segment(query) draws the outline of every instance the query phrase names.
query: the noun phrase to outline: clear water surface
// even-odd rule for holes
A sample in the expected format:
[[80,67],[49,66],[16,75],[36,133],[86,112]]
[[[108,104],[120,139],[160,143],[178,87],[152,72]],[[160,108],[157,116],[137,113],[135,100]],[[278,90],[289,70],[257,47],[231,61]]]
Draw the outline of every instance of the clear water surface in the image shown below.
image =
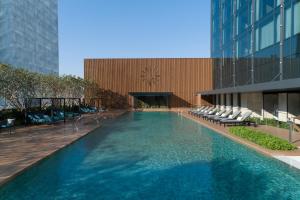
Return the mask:
[[70,146],[57,153],[19,176],[12,181],[0,188],[0,200],[23,199],[33,200],[54,199],[85,199],[90,200],[99,199],[103,200],[126,199],[156,200],[165,199],[175,200],[180,199],[218,199],[222,200],[245,199],[253,200],[268,199],[276,200],[287,199],[300,199],[300,171],[278,161],[264,156],[230,140],[190,120],[181,117],[173,113],[130,113],[118,119],[105,122],[102,127]]

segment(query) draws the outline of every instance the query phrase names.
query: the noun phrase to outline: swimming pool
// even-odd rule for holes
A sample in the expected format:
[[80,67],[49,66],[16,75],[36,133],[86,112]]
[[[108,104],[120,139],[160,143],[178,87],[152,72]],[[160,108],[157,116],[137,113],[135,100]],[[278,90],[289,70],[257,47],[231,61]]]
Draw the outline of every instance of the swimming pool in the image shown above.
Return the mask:
[[184,118],[174,113],[129,113],[115,120],[105,122],[101,128],[94,131],[74,144],[62,150],[28,170],[7,184],[0,188],[0,200],[23,199],[37,200],[50,199],[140,199],[144,200],[151,199],[220,199],[224,200],[231,199],[300,199],[300,171],[278,161],[260,154],[228,139],[190,120]]

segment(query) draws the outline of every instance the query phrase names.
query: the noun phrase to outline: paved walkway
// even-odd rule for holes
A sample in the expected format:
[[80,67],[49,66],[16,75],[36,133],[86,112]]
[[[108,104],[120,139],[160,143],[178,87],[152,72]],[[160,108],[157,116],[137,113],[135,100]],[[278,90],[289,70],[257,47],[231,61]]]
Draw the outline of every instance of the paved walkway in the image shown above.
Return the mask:
[[[292,151],[276,151],[270,150],[263,148],[260,146],[248,141],[236,136],[229,133],[229,128],[227,127],[221,126],[205,120],[193,116],[187,113],[187,111],[179,111],[180,114],[201,124],[235,141],[245,145],[259,152],[269,156],[273,157],[299,169],[300,169],[300,149],[299,149]],[[259,126],[255,128],[253,127],[251,128],[255,129],[260,130],[276,136],[282,138],[286,140],[288,140],[289,134],[288,130],[283,129],[275,127],[265,126]],[[297,145],[296,146],[300,147],[300,133],[295,132],[293,135],[293,143]]]
[[60,149],[74,142],[80,138],[86,135],[91,131],[101,125],[101,120],[108,118],[114,118],[124,113],[126,111],[112,111],[100,114],[84,115],[75,125],[73,122],[61,123],[53,125],[32,126],[18,129],[11,136],[4,132],[0,133],[0,185],[11,179],[24,170]]

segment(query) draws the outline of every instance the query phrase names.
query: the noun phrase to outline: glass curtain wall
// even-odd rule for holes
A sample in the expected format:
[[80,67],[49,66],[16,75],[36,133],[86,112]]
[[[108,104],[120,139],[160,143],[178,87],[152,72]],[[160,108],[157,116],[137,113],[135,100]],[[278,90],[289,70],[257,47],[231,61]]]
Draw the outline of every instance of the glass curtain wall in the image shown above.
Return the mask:
[[283,79],[289,79],[296,78],[300,77],[300,0],[285,0],[285,31],[283,54],[283,61],[284,65],[283,70]]
[[254,64],[254,83],[260,83],[280,80],[280,24],[280,0],[255,0],[255,24],[254,22],[255,29],[255,41]]
[[24,68],[28,70],[43,73],[48,73],[59,74],[59,61],[58,38],[58,0],[0,0],[0,58],[1,62],[15,66]]
[[212,42],[211,57],[217,58],[214,64],[214,84],[215,89],[234,87],[252,84],[269,82],[295,78],[300,78],[300,4],[300,0],[212,0]]

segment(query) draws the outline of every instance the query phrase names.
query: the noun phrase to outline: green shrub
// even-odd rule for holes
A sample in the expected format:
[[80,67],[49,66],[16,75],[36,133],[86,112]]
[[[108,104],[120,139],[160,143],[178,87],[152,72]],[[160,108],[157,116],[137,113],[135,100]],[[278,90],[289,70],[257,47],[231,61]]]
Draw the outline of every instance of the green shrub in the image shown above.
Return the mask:
[[266,125],[270,126],[277,127],[285,129],[289,129],[289,124],[286,122],[276,121],[278,120],[272,119],[267,119],[267,118],[262,120],[259,118],[251,118],[250,121],[255,122],[260,125]]
[[287,141],[282,139],[263,132],[254,130],[246,127],[232,127],[229,129],[230,133],[252,142],[268,149],[275,150],[287,150],[289,151],[297,149],[296,145],[291,144]]

